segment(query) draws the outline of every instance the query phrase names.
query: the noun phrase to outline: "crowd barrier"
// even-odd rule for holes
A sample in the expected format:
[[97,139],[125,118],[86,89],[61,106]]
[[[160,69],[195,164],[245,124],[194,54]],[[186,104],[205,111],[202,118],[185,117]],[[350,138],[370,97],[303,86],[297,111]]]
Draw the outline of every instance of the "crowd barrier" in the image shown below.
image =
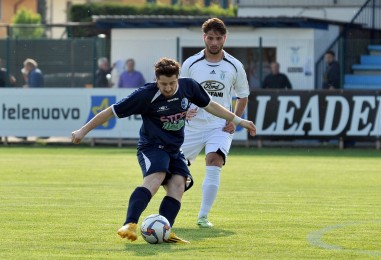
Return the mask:
[[[132,89],[69,89],[60,88],[54,89],[50,88],[46,89],[16,89],[8,88],[6,89],[0,89],[0,136],[21,136],[54,137],[70,137],[72,131],[78,129],[92,118],[96,114],[111,105],[132,93]],[[135,115],[124,119],[118,119],[114,118],[89,133],[87,137],[100,138],[138,138],[142,120],[140,115]],[[243,141],[247,140],[247,134],[244,129],[238,128],[233,140],[238,140]]]
[[[257,137],[249,137],[244,129],[238,127],[234,140],[250,142],[252,140],[289,140],[302,139],[356,141],[368,141],[380,143],[381,129],[381,96],[380,91],[325,90],[303,91],[275,90],[256,90],[250,94],[248,108],[244,116],[255,122],[257,129]],[[18,89],[7,88],[9,89],[0,89],[0,136],[36,136],[69,137],[72,131],[79,128],[93,117],[97,113],[130,94],[134,90],[128,89]],[[138,139],[141,122],[141,117],[137,115],[122,119],[113,119],[89,133],[88,137],[99,138],[125,138]]]
[[306,139],[316,139],[320,140],[335,139],[346,141],[376,141],[379,147],[381,132],[381,91],[325,90],[303,91],[271,90],[258,90],[250,94],[248,110],[248,118],[256,123],[258,135],[257,138],[264,140],[283,140]]

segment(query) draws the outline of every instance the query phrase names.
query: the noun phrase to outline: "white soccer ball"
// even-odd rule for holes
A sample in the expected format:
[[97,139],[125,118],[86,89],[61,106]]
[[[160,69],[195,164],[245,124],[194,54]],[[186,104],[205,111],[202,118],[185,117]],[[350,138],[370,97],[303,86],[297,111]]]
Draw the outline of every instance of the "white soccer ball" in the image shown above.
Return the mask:
[[170,232],[171,232],[171,228],[169,223],[167,219],[163,216],[158,214],[152,214],[144,219],[141,225],[141,234],[145,241],[151,244],[157,244],[162,243],[169,238]]

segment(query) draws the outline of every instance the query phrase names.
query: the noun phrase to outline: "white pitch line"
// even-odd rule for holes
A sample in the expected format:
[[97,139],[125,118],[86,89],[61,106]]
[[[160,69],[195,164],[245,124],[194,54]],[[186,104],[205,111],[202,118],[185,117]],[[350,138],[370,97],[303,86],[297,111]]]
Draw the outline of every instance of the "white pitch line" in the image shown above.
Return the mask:
[[326,233],[336,229],[343,228],[349,226],[358,225],[366,223],[380,223],[381,225],[381,220],[378,220],[374,221],[352,222],[350,222],[342,224],[338,224],[326,227],[316,231],[314,231],[308,234],[307,239],[311,245],[317,247],[329,250],[342,251],[350,252],[369,255],[372,256],[381,256],[381,252],[377,251],[365,250],[347,249],[337,245],[334,245],[328,244],[323,241],[323,237]]

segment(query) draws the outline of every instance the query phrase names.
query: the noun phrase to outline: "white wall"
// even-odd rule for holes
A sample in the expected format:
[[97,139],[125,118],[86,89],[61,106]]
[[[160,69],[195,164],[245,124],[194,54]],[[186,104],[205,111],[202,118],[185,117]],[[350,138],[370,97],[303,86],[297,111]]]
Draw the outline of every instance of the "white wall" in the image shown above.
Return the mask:
[[[229,33],[225,47],[259,47],[259,38],[262,37],[262,43],[263,47],[275,47],[277,51],[277,60],[281,66],[281,72],[286,73],[293,85],[294,89],[314,89],[314,67],[316,59],[320,56],[337,35],[339,31],[338,26],[330,26],[328,30],[303,29],[291,28],[263,28],[241,27],[229,28]],[[203,48],[202,34],[200,28],[150,29],[113,29],[111,36],[111,61],[114,62],[120,59],[134,58],[136,62],[136,69],[142,72],[147,81],[154,80],[153,65],[160,57],[167,57],[177,59],[177,45],[176,40],[178,36],[180,40],[180,56],[182,47],[196,47]],[[293,73],[288,73],[288,68],[303,68],[303,72]]]
[[334,26],[330,25],[328,31],[319,30],[315,30],[314,32],[315,44],[315,51],[314,49],[315,57],[315,63],[320,57],[320,56],[324,54],[324,53],[332,42],[336,39],[340,32],[338,26]]
[[147,82],[154,80],[153,65],[160,57],[166,57],[176,59],[176,37],[181,34],[181,29],[113,29],[111,33],[111,62],[113,63],[120,59],[125,60],[129,58],[133,58],[136,64],[135,69],[142,72]]
[[[314,64],[317,53],[321,53],[337,34],[338,30],[337,26],[333,26],[326,30],[303,29],[287,28],[263,28],[241,27],[229,28],[228,40],[225,45],[227,47],[258,47],[260,36],[263,40],[263,47],[277,47],[277,59],[281,66],[281,72],[286,73],[295,89],[314,89]],[[147,81],[153,80],[154,76],[153,69],[153,65],[159,58],[164,57],[177,58],[177,51],[176,38],[180,37],[180,55],[182,47],[196,47],[203,48],[202,34],[199,28],[151,29],[112,29],[111,54],[111,61],[114,62],[119,59],[135,58],[136,64],[136,69],[142,72]],[[288,67],[303,67],[303,73],[287,73]]]
[[[313,66],[311,66],[311,61],[313,58],[313,49],[314,45],[313,34],[314,29],[259,29],[258,34],[263,38],[263,47],[276,47],[277,51],[277,60],[280,64],[280,71],[288,76],[293,86],[293,89],[313,89],[314,85]],[[303,72],[296,72],[294,73],[288,72],[288,68],[303,68]],[[304,74],[306,69],[310,73]]]
[[[69,1],[73,4],[82,4],[86,3],[86,0],[46,0],[47,9],[46,12],[47,19],[47,23],[53,24],[64,23],[68,22],[67,17],[67,6]],[[66,28],[52,28],[49,33],[50,38],[61,38],[63,34],[66,38],[65,29]]]

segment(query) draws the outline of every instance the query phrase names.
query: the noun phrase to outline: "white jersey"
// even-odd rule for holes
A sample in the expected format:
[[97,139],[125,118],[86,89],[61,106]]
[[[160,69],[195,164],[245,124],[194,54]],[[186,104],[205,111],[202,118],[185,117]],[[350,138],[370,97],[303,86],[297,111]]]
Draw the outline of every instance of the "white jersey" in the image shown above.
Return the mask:
[[[207,61],[204,54],[204,49],[202,51],[188,58],[182,65],[180,77],[189,77],[197,81],[209,94],[213,100],[232,112],[232,99],[233,95],[239,98],[244,98],[249,96],[249,87],[246,74],[242,63],[235,58],[224,51],[224,58],[220,61],[215,63]],[[197,114],[193,119],[189,121],[189,126],[196,128],[217,128],[225,126],[226,120],[214,116],[207,112],[203,109],[199,108]],[[191,108],[196,107],[193,104]]]

